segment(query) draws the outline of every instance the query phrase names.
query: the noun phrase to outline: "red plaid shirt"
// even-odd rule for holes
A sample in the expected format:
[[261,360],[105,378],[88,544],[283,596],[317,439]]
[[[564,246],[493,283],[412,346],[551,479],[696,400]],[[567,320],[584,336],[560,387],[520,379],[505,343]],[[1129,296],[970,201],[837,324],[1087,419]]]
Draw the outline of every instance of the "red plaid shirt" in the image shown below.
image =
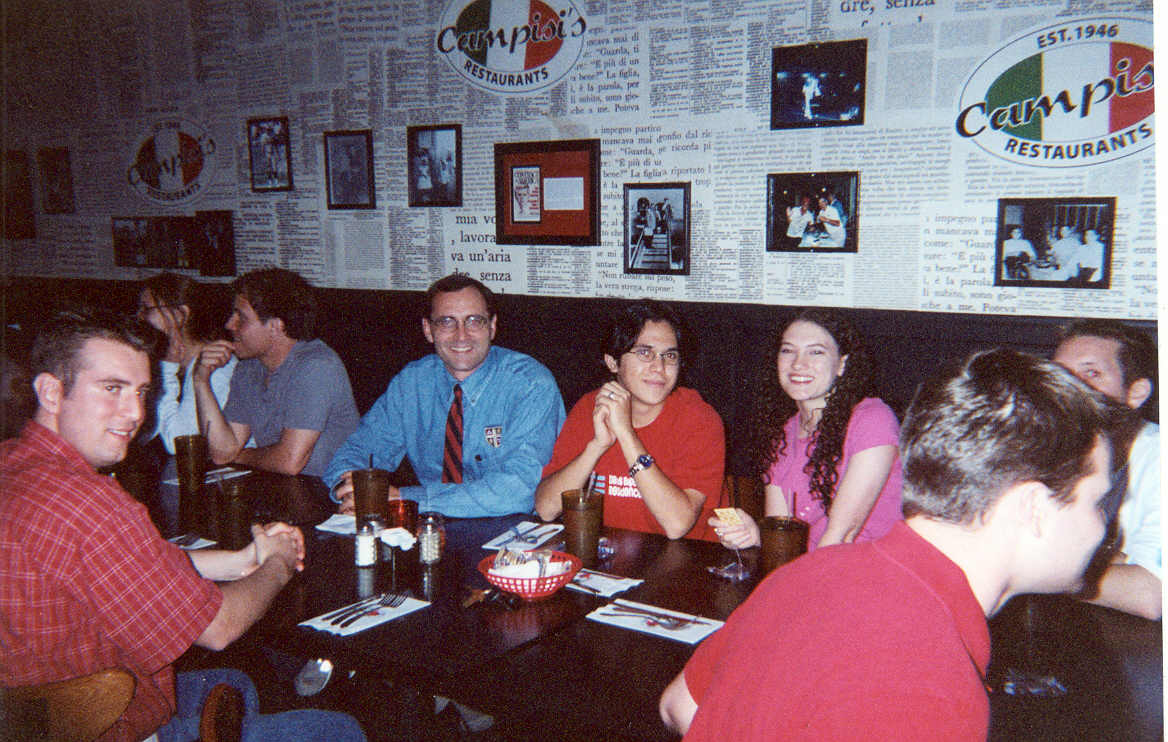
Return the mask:
[[48,429],[32,421],[18,438],[0,443],[0,685],[11,686],[43,683],[83,675],[114,666],[130,670],[137,679],[135,695],[124,715],[101,740],[134,741],[147,736],[173,716],[175,703],[172,662],[193,644],[217,614],[223,598],[215,584],[200,577],[183,551],[161,538],[143,506],[127,495],[112,478],[97,474],[71,445]]

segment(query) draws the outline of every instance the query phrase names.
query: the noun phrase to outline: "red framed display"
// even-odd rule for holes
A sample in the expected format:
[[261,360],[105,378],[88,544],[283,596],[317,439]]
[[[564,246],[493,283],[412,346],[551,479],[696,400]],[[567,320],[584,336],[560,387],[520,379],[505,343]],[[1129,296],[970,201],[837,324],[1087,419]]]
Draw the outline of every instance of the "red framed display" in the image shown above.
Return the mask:
[[599,205],[600,143],[597,139],[495,144],[496,238],[497,244],[540,244],[599,245]]

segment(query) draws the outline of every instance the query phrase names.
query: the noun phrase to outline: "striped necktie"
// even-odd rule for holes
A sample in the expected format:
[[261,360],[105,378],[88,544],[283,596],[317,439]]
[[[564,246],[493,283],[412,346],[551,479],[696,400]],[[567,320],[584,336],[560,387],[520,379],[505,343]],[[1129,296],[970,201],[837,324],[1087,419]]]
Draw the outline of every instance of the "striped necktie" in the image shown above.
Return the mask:
[[460,385],[455,385],[453,398],[446,423],[442,476],[442,482],[462,483],[462,453],[463,431],[462,402],[462,391]]

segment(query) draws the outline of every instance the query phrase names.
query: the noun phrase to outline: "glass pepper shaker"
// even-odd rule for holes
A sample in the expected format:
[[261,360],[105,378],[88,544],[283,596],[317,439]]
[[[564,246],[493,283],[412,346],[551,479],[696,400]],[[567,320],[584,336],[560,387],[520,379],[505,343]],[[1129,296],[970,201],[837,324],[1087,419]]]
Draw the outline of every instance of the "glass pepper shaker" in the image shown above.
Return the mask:
[[377,559],[376,534],[372,525],[366,521],[359,525],[356,535],[355,554],[355,562],[357,566],[364,567],[375,565]]
[[438,562],[441,558],[446,536],[443,516],[436,512],[426,512],[419,514],[417,536],[419,551],[419,557],[422,564],[433,564]]

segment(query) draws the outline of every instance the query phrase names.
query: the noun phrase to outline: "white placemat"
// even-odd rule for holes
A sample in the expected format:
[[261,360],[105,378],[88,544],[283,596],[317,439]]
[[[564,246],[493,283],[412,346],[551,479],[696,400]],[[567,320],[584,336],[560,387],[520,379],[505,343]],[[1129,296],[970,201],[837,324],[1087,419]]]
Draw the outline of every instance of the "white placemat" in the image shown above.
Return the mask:
[[[563,530],[563,524],[523,521],[516,526],[519,532],[518,536],[511,528],[482,545],[484,549],[497,550],[503,548],[509,548],[515,550],[528,550],[537,548]],[[523,541],[524,537],[532,537],[532,542]]]
[[393,608],[385,606],[367,611],[363,616],[356,621],[343,628],[326,620],[322,620],[322,616],[326,616],[334,613],[335,609],[319,616],[302,622],[299,625],[343,636],[348,636],[365,630],[429,606],[429,602],[408,597],[401,605]]
[[[723,622],[635,602],[620,600],[603,606],[586,615],[590,620],[690,644],[696,644],[723,626]],[[654,613],[685,619],[692,619],[692,623],[674,630],[666,629],[656,624],[651,617],[629,614],[613,613],[612,606],[620,604]]]

